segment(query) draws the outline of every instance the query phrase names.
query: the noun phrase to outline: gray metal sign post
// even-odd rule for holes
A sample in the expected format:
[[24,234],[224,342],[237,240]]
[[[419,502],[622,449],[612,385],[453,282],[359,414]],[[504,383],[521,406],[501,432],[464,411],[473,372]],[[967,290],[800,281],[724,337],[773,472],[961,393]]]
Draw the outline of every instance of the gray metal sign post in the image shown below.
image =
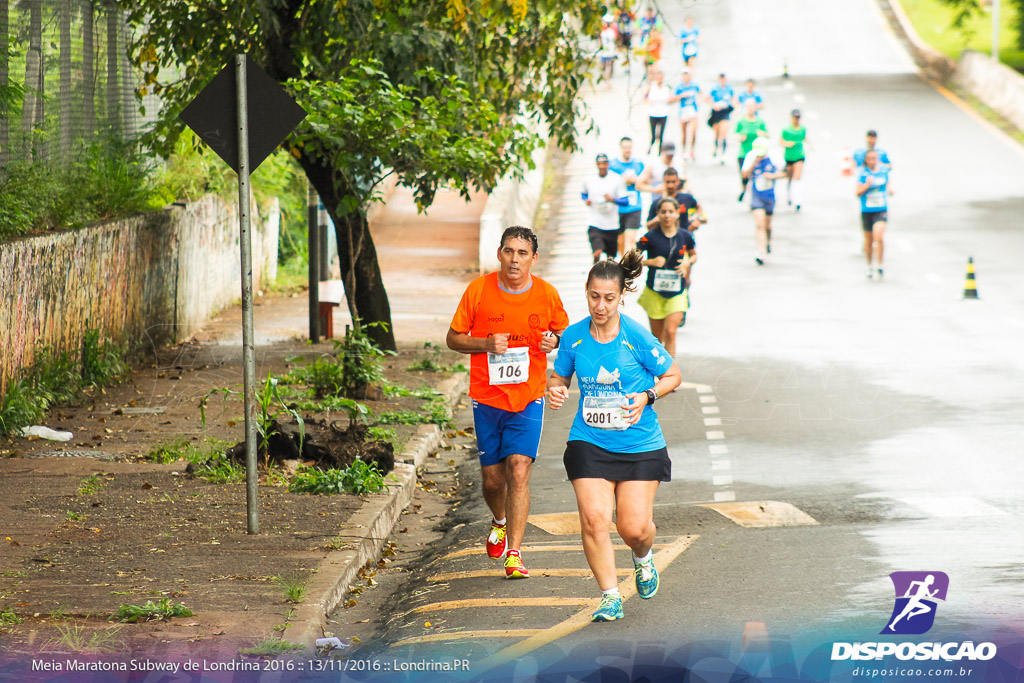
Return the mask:
[[[289,96],[279,84],[244,54],[239,54],[224,68],[178,116],[238,174],[242,307],[243,371],[245,415],[247,528],[249,534],[258,534],[258,491],[254,329],[252,276],[252,237],[250,211],[250,175],[306,116],[306,112]],[[259,113],[250,120],[247,103],[250,99],[260,103]]]
[[238,170],[242,312],[243,368],[245,419],[247,525],[248,534],[258,534],[258,512],[257,431],[254,399],[255,387],[254,323],[253,310],[251,225],[250,216],[250,182],[246,58],[244,54],[235,56],[238,140]]

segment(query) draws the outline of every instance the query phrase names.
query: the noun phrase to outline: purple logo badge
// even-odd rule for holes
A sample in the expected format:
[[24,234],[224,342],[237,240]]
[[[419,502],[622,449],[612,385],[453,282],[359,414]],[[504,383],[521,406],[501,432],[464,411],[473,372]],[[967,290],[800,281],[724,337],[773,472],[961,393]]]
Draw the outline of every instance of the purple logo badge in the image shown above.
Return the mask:
[[926,633],[933,626],[938,600],[945,601],[949,584],[949,577],[942,571],[897,571],[889,575],[894,585],[895,595],[895,605],[886,627],[879,633],[884,634],[894,634],[913,635]]

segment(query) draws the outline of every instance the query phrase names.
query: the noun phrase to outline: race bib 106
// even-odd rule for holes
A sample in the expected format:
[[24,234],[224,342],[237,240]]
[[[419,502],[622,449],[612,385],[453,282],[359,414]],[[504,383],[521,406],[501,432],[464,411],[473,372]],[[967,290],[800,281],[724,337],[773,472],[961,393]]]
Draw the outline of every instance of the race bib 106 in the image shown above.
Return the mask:
[[490,385],[501,385],[522,383],[527,381],[529,372],[529,347],[508,348],[504,354],[496,354],[488,353],[488,376]]

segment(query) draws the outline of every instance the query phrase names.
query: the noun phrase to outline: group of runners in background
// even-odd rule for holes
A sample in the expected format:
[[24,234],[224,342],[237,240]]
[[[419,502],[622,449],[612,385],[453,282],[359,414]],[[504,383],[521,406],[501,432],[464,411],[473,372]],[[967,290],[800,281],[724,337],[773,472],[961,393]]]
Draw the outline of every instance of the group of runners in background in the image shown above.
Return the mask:
[[[540,445],[544,408],[562,409],[575,376],[581,393],[562,460],[577,499],[584,552],[602,594],[593,621],[614,621],[624,616],[609,528],[614,517],[617,533],[632,550],[636,593],[645,600],[658,591],[659,576],[652,551],[654,538],[653,501],[660,482],[671,480],[671,463],[653,402],[677,389],[683,378],[675,361],[677,329],[685,323],[693,268],[698,260],[694,232],[707,220],[702,205],[687,189],[687,176],[696,157],[697,109],[706,104],[714,136],[712,156],[725,165],[730,136],[736,142],[742,202],[749,191],[755,225],[756,263],[762,266],[771,249],[771,221],[775,208],[774,181],[788,179],[788,204],[800,212],[807,133],[797,109],[777,141],[784,150],[784,167],[770,157],[768,129],[760,114],[766,103],[752,79],[737,93],[722,73],[705,96],[693,78],[701,37],[691,17],[677,36],[685,65],[675,88],[666,84],[661,62],[664,25],[653,7],[638,17],[623,7],[605,17],[600,37],[601,70],[610,81],[616,62],[637,47],[646,64],[643,98],[649,108],[650,138],[645,161],[634,154],[635,140],[622,136],[617,155],[597,154],[595,173],[584,180],[580,198],[588,208],[588,233],[594,264],[585,282],[588,317],[571,324],[555,287],[530,272],[540,256],[537,235],[529,228],[515,225],[505,230],[497,249],[500,269],[471,282],[452,320],[447,340],[449,348],[471,355],[471,394],[485,500],[493,516],[484,542],[488,556],[503,560],[506,578],[530,577],[521,553],[530,501],[529,478]],[[854,154],[869,277],[881,277],[891,163],[871,130],[866,145]],[[620,312],[623,297],[643,278],[638,303],[648,315],[649,330]],[[681,149],[664,135],[675,106],[681,128]],[[547,354],[558,351],[552,374],[547,374]]]

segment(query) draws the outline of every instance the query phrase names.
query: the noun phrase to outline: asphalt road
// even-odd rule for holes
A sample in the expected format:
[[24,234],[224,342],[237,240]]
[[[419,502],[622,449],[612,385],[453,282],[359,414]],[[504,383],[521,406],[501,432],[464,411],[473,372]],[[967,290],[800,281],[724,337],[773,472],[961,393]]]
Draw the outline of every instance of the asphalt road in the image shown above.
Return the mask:
[[[894,607],[890,571],[945,571],[951,583],[932,634],[1024,628],[1023,362],[1024,290],[1022,286],[1024,152],[917,75],[871,0],[731,0],[662,7],[670,27],[677,31],[687,10],[695,17],[703,42],[695,79],[705,89],[724,70],[735,85],[752,75],[768,101],[765,116],[779,160],[778,135],[792,108],[802,108],[811,143],[805,174],[805,202],[799,215],[787,210],[782,187],[769,264],[755,267],[752,223],[747,204],[739,204],[734,142],[724,166],[711,159],[711,131],[702,125],[690,180],[711,221],[696,234],[700,261],[694,272],[691,313],[678,345],[685,388],[656,405],[673,458],[673,480],[660,488],[655,506],[663,585],[654,600],[627,599],[624,621],[584,626],[597,591],[571,524],[576,505],[560,460],[573,412],[550,413],[533,476],[533,507],[523,557],[535,578],[504,582],[499,563],[481,554],[488,516],[482,501],[462,511],[469,523],[454,529],[414,576],[396,617],[369,650],[400,659],[467,657],[476,665],[489,656],[516,661],[522,676],[575,653],[585,659],[714,643],[723,656],[738,657],[744,636],[767,632],[773,643],[876,638]],[[558,242],[542,256],[541,271],[560,287],[573,321],[586,315],[582,292],[589,259],[578,186],[598,150],[613,153],[622,134],[646,140],[647,123],[636,68],[588,97],[600,130],[569,163]],[[853,178],[841,174],[843,153],[861,144],[867,128],[876,128],[894,166],[885,280],[866,280]],[[961,300],[968,255],[975,260],[980,301]],[[665,62],[667,80],[675,83],[681,62],[670,39]],[[754,526],[741,526],[729,505],[740,508]],[[618,552],[618,567],[631,569],[627,551]],[[678,125],[670,121],[669,138],[679,141]],[[647,321],[633,302],[626,313]]]

